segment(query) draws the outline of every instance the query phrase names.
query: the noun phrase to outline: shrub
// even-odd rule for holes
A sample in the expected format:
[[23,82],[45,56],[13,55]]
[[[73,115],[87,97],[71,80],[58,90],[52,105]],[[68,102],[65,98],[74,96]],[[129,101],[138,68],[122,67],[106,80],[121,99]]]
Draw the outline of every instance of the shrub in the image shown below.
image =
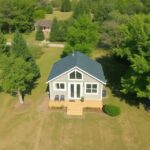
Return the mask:
[[36,32],[35,39],[38,41],[43,41],[45,39],[44,34],[41,27],[38,27],[37,31]]
[[53,9],[51,5],[49,4],[48,4],[45,9],[47,14],[52,14],[53,13]]
[[39,10],[35,10],[34,15],[34,19],[40,19],[45,18],[45,12],[46,14],[45,10],[41,9],[37,9]]
[[105,113],[111,116],[116,116],[120,115],[121,111],[119,107],[117,106],[115,106],[110,104],[108,105],[104,105],[103,110]]

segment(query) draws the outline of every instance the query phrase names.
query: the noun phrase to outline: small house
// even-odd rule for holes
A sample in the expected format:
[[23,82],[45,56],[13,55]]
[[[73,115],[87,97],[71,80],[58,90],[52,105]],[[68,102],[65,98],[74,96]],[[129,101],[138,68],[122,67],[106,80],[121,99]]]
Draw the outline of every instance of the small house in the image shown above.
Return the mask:
[[35,27],[35,32],[39,26],[40,27],[41,27],[43,32],[45,33],[49,33],[51,31],[52,21],[51,20],[41,19],[42,20],[37,20],[34,25]]
[[84,107],[92,107],[96,106],[97,107],[102,108],[102,102],[103,88],[106,83],[106,81],[101,64],[91,59],[87,56],[86,55],[79,52],[74,52],[74,53],[67,56],[63,58],[54,64],[50,73],[47,80],[49,95],[50,103],[53,102],[79,102],[84,101]]

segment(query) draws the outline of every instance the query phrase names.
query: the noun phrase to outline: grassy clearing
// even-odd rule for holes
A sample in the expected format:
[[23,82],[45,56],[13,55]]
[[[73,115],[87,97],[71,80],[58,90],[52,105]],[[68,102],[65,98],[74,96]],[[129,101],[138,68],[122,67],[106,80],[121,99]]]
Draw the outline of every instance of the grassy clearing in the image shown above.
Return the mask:
[[54,20],[52,19],[57,18],[59,20],[66,20],[70,18],[72,14],[72,12],[65,12],[57,11],[53,11],[53,14],[46,14],[45,17],[47,19]]
[[[38,81],[37,87],[33,90],[31,95],[26,96],[26,105],[21,107],[16,104],[17,100],[3,93],[0,93],[0,120],[1,118],[0,127],[0,150],[42,150],[40,149],[47,150],[51,149],[58,150],[81,150],[85,149],[90,150],[117,150],[141,150],[139,149],[149,150],[150,144],[149,145],[150,137],[150,115],[144,110],[143,106],[138,107],[130,105],[116,96],[111,88],[111,83],[107,88],[107,97],[104,101],[104,103],[114,104],[121,107],[122,112],[120,116],[113,118],[106,115],[102,113],[87,113],[81,118],[69,118],[65,116],[62,112],[38,112],[37,110],[39,103],[45,95],[45,89],[46,87],[45,82],[50,69],[55,61],[59,59],[63,49],[53,48],[42,48],[43,54],[37,62],[40,67],[41,73],[41,77]],[[112,67],[116,67],[116,69],[107,68],[105,71],[110,82],[110,74],[112,74],[112,78],[115,79],[115,70],[117,75],[119,67],[115,65],[117,65],[115,60],[111,58],[108,51],[98,50],[93,53],[92,57],[97,59],[105,65],[109,65]],[[103,63],[105,59],[107,62]]]

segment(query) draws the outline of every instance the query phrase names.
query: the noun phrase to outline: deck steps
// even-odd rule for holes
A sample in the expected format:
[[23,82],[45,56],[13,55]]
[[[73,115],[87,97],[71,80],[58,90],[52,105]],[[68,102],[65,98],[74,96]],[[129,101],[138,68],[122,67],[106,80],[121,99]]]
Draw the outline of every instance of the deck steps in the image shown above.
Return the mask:
[[74,104],[68,105],[67,110],[67,115],[78,116],[82,116],[83,112],[83,107],[75,103]]

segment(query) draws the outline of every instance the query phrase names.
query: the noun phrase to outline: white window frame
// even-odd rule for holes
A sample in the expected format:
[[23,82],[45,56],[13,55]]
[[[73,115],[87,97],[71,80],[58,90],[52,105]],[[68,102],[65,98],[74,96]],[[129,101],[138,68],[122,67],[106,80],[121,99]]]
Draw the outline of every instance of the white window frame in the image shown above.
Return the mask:
[[[53,82],[53,90],[56,91],[66,91],[66,82]],[[64,89],[58,89],[56,88],[56,84],[64,84]]]
[[[72,81],[79,81],[77,80],[82,81],[83,79],[83,73],[80,71],[76,69],[74,69],[74,70],[68,73],[68,79]],[[70,74],[74,72],[79,72],[81,75],[81,79],[70,79]]]
[[[87,95],[98,95],[99,85],[97,82],[85,82],[84,93]],[[86,88],[87,84],[92,84],[90,85],[96,84],[97,86],[97,93],[88,93],[86,92]]]

